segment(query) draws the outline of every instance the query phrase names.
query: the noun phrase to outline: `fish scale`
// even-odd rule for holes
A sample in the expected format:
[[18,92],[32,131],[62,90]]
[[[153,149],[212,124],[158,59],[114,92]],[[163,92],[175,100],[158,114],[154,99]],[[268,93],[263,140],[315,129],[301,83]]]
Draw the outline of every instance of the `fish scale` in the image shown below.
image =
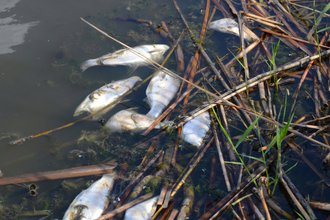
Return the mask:
[[77,219],[84,220],[94,220],[100,217],[108,205],[109,204],[109,200],[108,196],[112,189],[114,182],[115,174],[107,174],[102,176],[99,180],[95,181],[92,185],[85,190],[78,194],[69,207],[65,213],[63,220],[73,220]]
[[141,77],[134,76],[127,79],[116,81],[101,87],[93,92],[87,96],[84,100],[77,108],[74,113],[74,117],[86,112],[90,114],[93,114],[93,119],[98,119],[102,115],[111,109],[114,105],[116,103],[126,94],[133,88],[136,83],[142,81]]
[[[151,45],[142,45],[134,47],[131,50],[130,48],[118,50],[112,53],[107,54],[95,59],[89,59],[82,63],[81,68],[84,71],[89,68],[93,66],[105,65],[112,66],[120,65],[127,66],[131,66],[135,67],[149,65],[150,61],[147,59],[157,62],[162,62],[164,53],[169,49],[169,46],[164,44],[153,44]],[[137,51],[140,55],[136,54]]]
[[154,75],[154,76],[151,80],[146,90],[147,101],[150,107],[150,111],[146,115],[152,118],[157,118],[163,111],[176,95],[180,85],[180,80],[167,74],[163,71],[157,71]]

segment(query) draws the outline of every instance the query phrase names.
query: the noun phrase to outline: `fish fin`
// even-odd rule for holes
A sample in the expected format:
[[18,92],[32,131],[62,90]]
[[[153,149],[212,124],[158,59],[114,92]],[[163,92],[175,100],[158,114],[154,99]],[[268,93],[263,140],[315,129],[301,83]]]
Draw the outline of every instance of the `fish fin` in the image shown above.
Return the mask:
[[81,107],[79,105],[78,107],[75,111],[73,115],[75,117],[79,116],[86,112],[89,112],[87,111]]
[[129,75],[127,76],[132,76],[134,72],[135,72],[138,67],[137,65],[130,65],[127,73]]
[[137,107],[129,107],[131,108],[127,108],[126,111],[132,111],[130,112],[138,113],[135,111],[139,108]]
[[81,70],[84,71],[89,68],[93,66],[100,65],[99,59],[90,59],[88,60],[87,60],[81,64]]
[[163,111],[166,107],[165,105],[161,104],[155,104],[149,111],[146,115],[151,118],[155,118],[154,119],[160,116],[163,112]]
[[144,99],[143,97],[143,102],[147,103],[150,107],[150,103],[147,97],[145,97]]
[[125,100],[121,100],[120,103],[126,103],[132,100],[128,99],[123,99]]

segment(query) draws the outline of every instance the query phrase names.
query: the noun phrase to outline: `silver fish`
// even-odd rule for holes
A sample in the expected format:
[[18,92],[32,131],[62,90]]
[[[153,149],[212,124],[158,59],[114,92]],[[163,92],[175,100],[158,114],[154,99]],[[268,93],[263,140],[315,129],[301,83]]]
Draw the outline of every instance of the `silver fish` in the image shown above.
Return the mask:
[[[150,118],[145,115],[140,114],[131,109],[127,109],[118,112],[114,115],[106,122],[105,127],[110,133],[119,132],[123,132],[136,133],[141,132],[147,129],[154,121],[154,119]],[[159,126],[155,128],[160,128],[160,126]]]
[[153,214],[155,213],[156,209],[156,203],[158,199],[158,196],[157,196],[150,199],[136,205],[128,209],[125,214],[124,220],[150,220]]
[[134,50],[144,56],[142,57],[133,52],[132,49],[123,49],[107,54],[95,59],[90,59],[81,64],[81,68],[83,72],[88,68],[93,66],[104,65],[114,66],[117,65],[134,66],[134,67],[146,65],[150,64],[150,61],[146,60],[144,57],[148,58],[156,62],[162,62],[164,53],[169,49],[169,46],[164,44],[154,44],[150,45],[144,45],[133,47]]
[[69,207],[64,215],[63,220],[95,220],[99,218],[108,206],[109,202],[109,194],[112,189],[114,182],[115,174],[107,174],[102,176],[102,178],[93,183],[90,187],[78,194]]
[[[234,20],[230,18],[224,18],[210,22],[209,27],[209,28],[220,32],[233,34],[237,36],[241,36],[239,34],[239,27],[238,23]],[[250,30],[250,29],[245,26],[243,26],[243,38],[248,41],[251,42],[259,39],[257,35]]]
[[206,134],[210,128],[210,116],[208,112],[205,112],[185,123],[182,129],[182,138],[184,141],[189,143],[199,148],[201,145]]
[[171,76],[162,71],[157,71],[154,75],[149,84],[146,90],[147,100],[149,105],[151,109],[150,110],[146,115],[152,118],[157,118],[176,95],[180,85],[180,80],[177,78]]
[[85,112],[92,114],[97,114],[92,118],[96,120],[100,116],[108,111],[126,94],[132,89],[137,82],[142,81],[141,77],[134,76],[127,79],[123,80],[116,81],[103,86],[95,91],[88,95],[85,99],[77,108],[74,113],[74,116],[77,116]]

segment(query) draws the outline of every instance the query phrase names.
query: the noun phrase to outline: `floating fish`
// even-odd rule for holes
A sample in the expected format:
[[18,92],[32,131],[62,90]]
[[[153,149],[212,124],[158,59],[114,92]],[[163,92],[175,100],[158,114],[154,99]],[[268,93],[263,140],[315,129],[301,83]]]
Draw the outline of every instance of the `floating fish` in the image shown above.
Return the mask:
[[[140,114],[131,109],[126,109],[128,110],[124,110],[120,111],[114,115],[106,122],[105,127],[110,133],[119,132],[127,132],[134,133],[141,132],[147,129],[154,121],[154,119],[148,117],[148,116]],[[160,125],[156,127],[156,128],[160,128]]]
[[158,199],[158,196],[157,196],[150,199],[136,205],[128,209],[125,214],[124,220],[150,220],[155,212],[156,210],[156,203]]
[[107,174],[102,176],[102,178],[93,183],[90,187],[78,194],[78,195],[73,201],[70,205],[65,214],[62,220],[95,220],[99,218],[108,206],[109,202],[109,194],[113,186],[114,182],[115,174]]
[[[90,67],[94,66],[103,65],[113,66],[118,65],[131,66],[136,67],[150,64],[150,61],[146,60],[144,57],[148,58],[153,61],[158,62],[162,61],[164,53],[169,49],[169,46],[164,44],[153,44],[151,45],[143,45],[134,47],[135,52],[131,49],[123,49],[107,54],[95,59],[90,59],[81,64],[81,69],[84,71]],[[137,52],[143,56],[136,55],[135,51]]]
[[176,95],[180,85],[180,80],[177,78],[171,76],[163,71],[157,71],[154,75],[149,84],[146,90],[147,100],[149,105],[151,109],[150,110],[146,115],[152,118],[157,118]]
[[92,119],[97,119],[103,114],[110,110],[120,99],[132,89],[137,82],[142,81],[141,77],[134,76],[127,79],[123,80],[116,81],[103,86],[95,91],[88,95],[85,99],[77,108],[74,113],[74,117],[86,112],[90,114],[95,114]]
[[184,141],[189,143],[199,148],[201,145],[206,134],[210,128],[210,116],[208,112],[205,112],[185,123],[182,129],[182,138]]
[[[209,27],[209,28],[220,32],[233,34],[237,36],[241,36],[239,34],[239,27],[238,23],[234,20],[230,18],[224,18],[210,22]],[[259,39],[257,35],[253,33],[250,29],[243,25],[243,38],[248,41],[251,42],[252,42]]]

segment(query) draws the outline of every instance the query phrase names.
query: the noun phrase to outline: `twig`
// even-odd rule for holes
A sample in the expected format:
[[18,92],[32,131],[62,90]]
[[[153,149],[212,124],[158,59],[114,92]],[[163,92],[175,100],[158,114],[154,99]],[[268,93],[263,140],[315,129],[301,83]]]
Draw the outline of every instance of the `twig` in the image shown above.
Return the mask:
[[242,52],[243,54],[243,65],[245,76],[244,80],[245,79],[246,80],[250,78],[249,68],[248,64],[247,55],[245,47],[245,43],[244,38],[243,39],[244,33],[243,29],[244,23],[242,18],[240,14],[241,13],[237,14],[238,21],[239,27],[240,40]]
[[173,209],[169,217],[168,216],[168,220],[175,220],[177,215],[178,215],[179,211],[178,209]]
[[301,32],[306,34],[307,32],[296,20],[281,4],[278,0],[272,0],[272,4],[273,2],[286,16],[291,22],[295,24],[295,25]]
[[[267,193],[264,193],[264,196],[266,200],[267,204],[273,211],[279,215],[280,215],[286,219],[292,220],[296,218],[293,218],[289,213],[285,211],[280,207],[269,197]],[[266,187],[264,182],[261,182],[263,183],[259,186],[262,187],[264,191],[266,191]],[[259,195],[257,194],[256,194],[257,196]]]
[[81,177],[87,176],[100,175],[110,173],[114,172],[113,171],[117,165],[116,163],[106,163],[104,164],[93,165],[87,166],[83,166],[66,169],[59,170],[53,171],[39,172],[30,174],[26,174],[12,177],[4,177],[0,178],[0,186],[2,185],[15,184],[31,182],[45,181],[63,179]]
[[153,196],[153,195],[151,192],[140,197],[117,208],[105,214],[98,218],[98,220],[104,220],[112,218],[117,215],[134,206],[147,200]]
[[248,197],[248,201],[252,209],[256,216],[259,220],[265,220],[265,218],[257,206],[256,206],[251,198],[252,197]]
[[220,143],[219,140],[215,126],[213,126],[213,132],[215,140],[215,142],[219,158],[219,160],[221,167],[225,182],[228,193],[229,192],[231,191],[231,185],[228,177],[227,170],[225,164],[225,163],[222,152],[220,147]]
[[[207,0],[206,2],[204,18],[203,19],[202,28],[201,28],[199,40],[200,40],[202,44],[205,38],[208,21],[210,6],[210,0]],[[192,60],[191,67],[189,73],[189,81],[192,82],[196,74],[196,73],[200,58],[200,53],[197,49]],[[190,93],[188,93],[186,97],[184,99],[183,106],[184,106],[187,104],[190,96]],[[188,28],[190,27],[186,25],[186,27],[192,35],[192,31]],[[190,86],[192,85],[188,84],[187,89],[188,90],[192,87]],[[186,112],[185,108],[183,107],[183,114]],[[182,13],[180,12],[182,11],[178,10],[179,13]],[[184,16],[180,14],[181,18],[182,17]]]
[[258,22],[263,21],[269,24],[278,25],[283,26],[283,24],[274,20],[266,18],[266,17],[259,16],[251,13],[247,13],[243,12],[242,15],[248,18],[252,18],[256,21]]
[[316,217],[314,213],[308,203],[303,197],[295,186],[284,172],[282,168],[280,171],[280,181],[282,185],[285,189],[288,194],[296,206],[304,217],[306,219],[316,219]]
[[330,203],[326,203],[317,201],[309,201],[309,203],[312,208],[321,210],[325,211],[330,212]]
[[[293,114],[295,107],[296,103],[301,87],[305,80],[309,71],[314,63],[315,60],[311,60],[305,70],[302,76],[300,81],[299,82],[298,86],[295,91],[293,95],[293,101],[291,111],[290,109],[290,114]],[[323,37],[319,45],[323,45],[323,44],[326,39],[327,38]],[[314,52],[317,53],[318,53],[318,51]]]
[[146,60],[151,65],[155,68],[163,71],[171,76],[179,79],[189,84],[205,93],[206,93],[214,97],[215,95],[214,94],[195,84],[183,78],[176,73],[168,69],[162,65],[148,58],[141,54],[133,48],[127,45],[113,37],[107,33],[103,31],[94,25],[87,21],[83,18],[80,18],[83,22],[87,24],[91,27],[112,40],[128,49],[136,55]]
[[281,33],[280,33],[266,29],[262,28],[260,28],[260,31],[264,31],[263,32],[271,34],[276,36],[285,38],[295,40],[293,41],[301,42],[307,44],[314,45],[312,46],[320,47],[326,49],[330,49],[330,47],[328,46],[317,44],[311,42],[298,38],[294,37]]
[[[231,60],[225,65],[228,67],[232,66],[237,60],[243,57],[244,53],[242,50],[241,52],[240,52],[236,55],[235,56],[232,60]],[[246,48],[245,49],[245,53],[247,54],[253,50],[256,46],[258,46],[261,41],[260,39],[258,40],[257,40],[252,43]]]
[[[29,140],[41,137],[55,132],[58,131],[71,127],[80,122],[88,120],[96,115],[97,115],[107,109],[111,106],[113,106],[119,103],[120,101],[119,99],[117,102],[113,103],[110,104],[95,112],[84,117],[68,123],[64,125],[45,131],[41,132],[21,138],[15,140],[10,142],[11,145],[21,144]],[[148,79],[152,77],[152,75],[148,77],[144,81],[135,86],[135,88],[127,92],[122,98],[138,88],[144,84],[147,80]],[[168,58],[167,56],[163,62],[162,65],[164,65]],[[168,57],[173,51],[173,49],[176,47],[173,47],[171,52],[169,52]],[[181,39],[180,37],[178,41]],[[181,38],[183,36],[182,34]]]
[[[194,44],[196,45],[213,72],[214,72],[219,79],[221,84],[228,90],[232,90],[231,89],[219,72],[216,68],[214,64],[201,45],[201,44],[196,41],[192,32],[189,27],[189,26],[178,5],[176,1],[177,0],[173,0],[174,5],[179,14],[183,22],[187,28],[190,34],[190,37]],[[260,139],[260,142],[264,145],[266,144],[265,141],[262,136],[260,136],[255,128],[253,130]],[[247,121],[251,124],[252,122],[251,118],[243,111],[242,113]],[[243,106],[239,99],[235,97],[233,97],[233,98],[237,105],[242,106]],[[232,8],[230,9],[234,10],[236,9]],[[231,2],[227,1],[228,4]]]
[[173,198],[181,187],[185,182],[186,180],[194,169],[198,164],[205,154],[208,149],[211,145],[214,139],[215,138],[211,138],[211,139],[204,147],[200,149],[200,151],[195,154],[199,156],[197,156],[196,159],[190,161],[188,164],[189,169],[185,173],[177,184],[172,187],[171,198]]
[[263,188],[261,187],[259,187],[257,191],[258,191],[258,194],[262,202],[262,204],[264,211],[265,211],[267,220],[271,220],[271,218],[267,204],[265,199],[264,192]]
[[[205,154],[211,145],[214,139],[215,138],[211,138],[211,139],[205,146],[200,148],[200,149],[192,158],[186,167],[183,172],[185,172],[183,174],[172,187],[172,190],[168,192],[170,192],[169,196],[170,198],[168,199],[172,199],[175,196],[178,191],[183,185],[191,173],[198,164]],[[154,215],[152,219],[155,219],[160,212],[162,211],[163,207],[161,206]]]
[[[185,67],[184,60],[184,56],[182,48],[180,44],[178,44],[176,48],[175,52],[177,63],[177,71],[179,72],[183,72],[184,70],[184,65]],[[177,42],[174,38],[171,33],[167,27],[166,23],[163,20],[161,23],[162,28],[167,34],[168,38],[172,44],[173,47]]]
[[276,70],[272,70],[258,75],[257,76],[252,78],[246,82],[241,84],[230,90],[224,93],[222,96],[208,104],[204,106],[202,106],[194,110],[194,112],[188,116],[184,117],[184,119],[176,126],[180,127],[183,124],[200,114],[206,111],[219,104],[226,103],[231,104],[226,101],[227,100],[228,100],[234,96],[256,85],[260,82],[264,81],[274,76],[274,75],[278,75],[280,72],[291,69],[295,67],[300,66],[312,60],[318,59],[322,57],[327,56],[330,54],[330,50],[327,50],[317,55],[309,56],[307,56],[295,62],[291,62],[282,66],[277,68]]
[[220,201],[217,203],[209,210],[205,213],[199,218],[200,220],[213,219],[217,218],[220,214],[228,208],[234,200],[252,184],[254,180],[258,178],[265,172],[265,168],[261,167],[259,167],[256,171],[243,181],[236,189],[232,191],[228,194]]
[[329,181],[327,181],[326,177],[321,174],[313,164],[310,160],[307,159],[303,153],[299,149],[299,147],[294,141],[290,140],[292,141],[287,141],[289,147],[299,156],[316,175],[329,187],[330,187],[330,185]]
[[119,199],[120,197],[120,201],[118,205],[122,204],[125,200],[129,194],[132,190],[133,186],[141,179],[144,174],[157,160],[162,154],[163,156],[164,151],[160,150],[149,162],[144,168],[129,184],[118,197]]

